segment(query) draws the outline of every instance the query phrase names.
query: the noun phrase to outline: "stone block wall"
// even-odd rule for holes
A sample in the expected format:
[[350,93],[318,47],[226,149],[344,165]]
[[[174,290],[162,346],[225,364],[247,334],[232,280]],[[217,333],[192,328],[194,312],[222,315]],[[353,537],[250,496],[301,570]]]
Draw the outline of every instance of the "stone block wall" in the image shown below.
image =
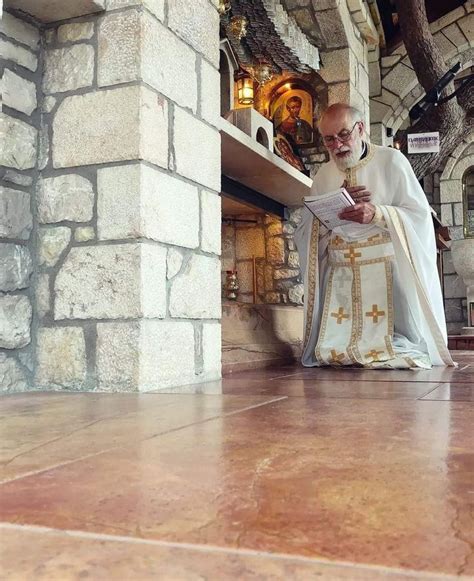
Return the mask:
[[[419,84],[406,50],[403,44],[390,54],[374,58],[370,68],[370,114],[372,127],[371,134],[375,143],[386,145],[386,128],[391,128],[394,134],[407,126],[409,121],[408,112],[425,92]],[[466,2],[461,6],[457,7],[430,25],[435,42],[439,48],[446,63],[449,67],[460,61],[463,66],[468,66],[472,61],[474,42],[473,14],[474,8],[472,2]]]
[[328,104],[341,101],[358,108],[364,116],[367,132],[370,132],[369,117],[369,47],[374,47],[377,42],[375,31],[368,33],[374,26],[370,14],[362,0],[349,0],[340,3],[339,10],[347,40],[347,47],[336,51],[329,51],[324,54],[324,62],[330,76],[327,80],[329,84],[328,91]]
[[369,72],[368,45],[377,44],[378,40],[372,17],[363,0],[326,0],[322,1],[290,0],[281,0],[290,15],[294,17],[300,27],[320,49],[321,67],[318,73],[327,85],[328,105],[338,102],[344,102],[359,108],[363,112],[369,132]]
[[38,93],[41,65],[39,29],[23,19],[4,12],[0,25],[0,72],[2,79],[2,111],[0,115],[0,318],[0,392],[25,391],[32,383],[34,355],[34,329],[36,324],[33,295],[34,273],[34,240],[37,232],[34,223],[34,184],[37,174],[37,151],[39,122]]
[[[37,384],[72,389],[128,390],[158,390],[220,377],[220,184],[220,143],[216,124],[219,113],[218,42],[218,13],[208,0],[200,0],[192,11],[186,2],[138,2],[109,0],[105,14],[52,27],[47,30],[43,87],[47,104],[43,116],[42,132],[46,143],[38,194],[40,281],[37,300],[41,306]],[[63,364],[65,352],[71,364]]]
[[[42,98],[31,130],[25,127],[25,113],[8,115],[4,122],[10,142],[12,125],[23,139],[19,159],[34,181],[5,191],[4,204],[22,208],[14,216],[27,216],[32,186],[36,195],[30,217],[6,225],[1,232],[18,246],[4,259],[16,264],[17,276],[26,282],[30,268],[25,249],[29,235],[34,242],[36,265],[34,302],[35,310],[33,363],[26,386],[42,389],[121,391],[162,390],[219,378],[221,350],[220,329],[220,137],[216,126],[219,114],[218,35],[219,20],[215,2],[201,0],[191,5],[183,0],[107,0],[105,12],[45,25],[42,30],[42,65],[38,70]],[[5,311],[16,309],[15,320],[31,319],[30,291],[17,290],[4,301]],[[18,56],[24,69],[33,68],[35,53],[23,46]],[[9,332],[12,338],[26,333],[26,322],[21,329]],[[16,345],[21,350],[26,339],[13,339]],[[38,160],[36,165],[36,129],[38,133]]]
[[299,267],[299,258],[293,238],[294,231],[301,218],[301,208],[289,211],[288,220],[284,221],[272,216],[262,214],[235,216],[223,216],[222,240],[222,284],[224,290],[226,270],[237,270],[239,285],[238,302],[254,303],[254,269],[253,264],[255,258],[255,303],[260,304],[279,304],[302,305],[304,288]]
[[[437,212],[443,224],[449,226],[451,240],[459,240],[464,237],[463,186],[463,176],[468,169],[474,166],[474,132],[461,142],[444,163],[444,167],[433,174],[424,178],[424,188],[430,201]],[[462,277],[457,274],[453,266],[451,252],[444,252],[444,286],[446,318],[449,332],[454,334],[460,332],[461,328],[468,325],[467,304],[467,291]]]

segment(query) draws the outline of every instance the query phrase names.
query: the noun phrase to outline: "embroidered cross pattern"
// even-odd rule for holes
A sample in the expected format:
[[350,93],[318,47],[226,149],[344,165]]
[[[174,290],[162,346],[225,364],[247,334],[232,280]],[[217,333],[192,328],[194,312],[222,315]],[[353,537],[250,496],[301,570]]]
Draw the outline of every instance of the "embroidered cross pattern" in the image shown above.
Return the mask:
[[356,252],[354,248],[350,248],[347,254],[346,252],[344,255],[345,258],[349,259],[352,265],[355,264],[356,258],[358,258],[362,256],[362,254],[358,252]]
[[331,357],[329,360],[330,363],[339,364],[341,363],[345,356],[345,354],[343,353],[338,354],[336,350],[332,349],[331,352]]
[[372,306],[372,311],[367,312],[364,314],[368,317],[372,317],[373,321],[373,323],[378,323],[379,316],[380,317],[381,317],[385,315],[385,311],[379,311],[378,309],[378,305],[374,304]]
[[343,307],[339,307],[338,312],[335,312],[331,313],[331,316],[337,319],[337,324],[342,324],[342,322],[344,319],[348,319],[350,318],[349,315],[344,313],[344,309]]
[[384,353],[384,351],[377,351],[374,349],[372,349],[369,353],[365,354],[366,359],[367,358],[371,358],[373,362],[374,361],[380,361],[379,356],[380,355]]
[[344,245],[344,240],[340,237],[336,235],[336,237],[332,240],[334,246]]

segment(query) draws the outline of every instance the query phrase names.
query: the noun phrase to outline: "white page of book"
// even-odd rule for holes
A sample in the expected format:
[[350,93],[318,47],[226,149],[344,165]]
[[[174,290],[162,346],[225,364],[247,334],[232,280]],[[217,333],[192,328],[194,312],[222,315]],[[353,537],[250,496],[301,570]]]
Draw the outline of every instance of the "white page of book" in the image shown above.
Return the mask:
[[304,203],[313,214],[329,229],[334,229],[334,228],[348,223],[348,221],[339,219],[339,214],[346,208],[356,204],[345,188],[341,189],[318,196],[309,197],[304,199]]

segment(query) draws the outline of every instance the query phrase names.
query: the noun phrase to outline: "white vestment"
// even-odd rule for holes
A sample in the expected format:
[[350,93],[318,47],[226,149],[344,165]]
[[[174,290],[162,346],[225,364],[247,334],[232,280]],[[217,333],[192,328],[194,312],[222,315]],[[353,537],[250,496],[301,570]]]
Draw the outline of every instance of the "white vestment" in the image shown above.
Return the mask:
[[295,235],[305,286],[305,327],[302,363],[306,366],[333,365],[361,365],[372,368],[429,367],[433,365],[454,365],[446,346],[447,337],[442,295],[436,263],[436,247],[431,211],[425,195],[407,159],[398,150],[368,144],[367,155],[355,166],[343,171],[332,160],[321,168],[314,179],[312,195],[337,190],[346,180],[349,186],[364,185],[372,195],[371,202],[381,210],[384,220],[366,225],[350,222],[329,232],[305,207]]

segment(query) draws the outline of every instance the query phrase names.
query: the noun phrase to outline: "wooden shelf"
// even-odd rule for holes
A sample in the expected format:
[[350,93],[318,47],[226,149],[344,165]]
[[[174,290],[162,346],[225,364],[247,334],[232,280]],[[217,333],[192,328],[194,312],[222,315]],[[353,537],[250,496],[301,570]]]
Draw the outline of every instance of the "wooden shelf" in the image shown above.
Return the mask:
[[286,206],[295,206],[300,205],[303,197],[310,194],[312,180],[293,167],[225,119],[221,117],[220,122],[222,162],[222,173],[228,177]]

